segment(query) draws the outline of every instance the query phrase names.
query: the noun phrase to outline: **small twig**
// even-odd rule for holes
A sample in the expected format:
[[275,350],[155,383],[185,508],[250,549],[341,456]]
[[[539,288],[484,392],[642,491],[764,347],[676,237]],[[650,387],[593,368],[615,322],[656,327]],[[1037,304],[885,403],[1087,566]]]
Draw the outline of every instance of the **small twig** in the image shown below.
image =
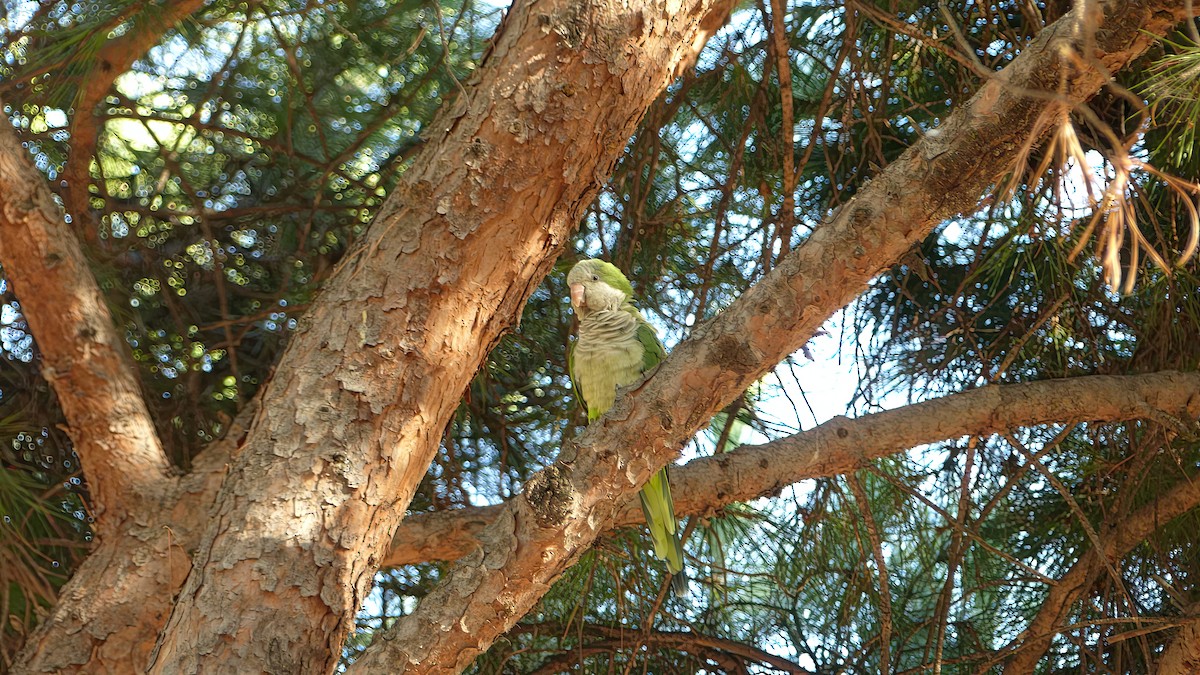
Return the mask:
[[1003,436],[1010,445],[1025,457],[1028,462],[1051,484],[1064,500],[1080,524],[1097,554],[1098,559],[1112,578],[1115,586],[1124,598],[1134,616],[1134,621],[1140,626],[1135,603],[1126,588],[1121,576],[1108,556],[1103,555],[1104,546],[1097,532],[1084,512],[1065,485],[1018,440],[1011,433],[1004,433]]
[[[795,199],[796,173],[794,141],[795,130],[789,47],[784,19],[786,8],[783,0],[770,0],[771,40],[770,45],[775,57],[776,70],[779,83],[782,114],[782,122],[780,132],[780,146],[783,157],[783,201],[780,209],[780,222],[777,232],[782,245],[781,254],[786,254],[791,248],[792,233],[795,222]],[[832,73],[831,80],[836,80],[836,73]]]
[[933,668],[934,675],[940,675],[945,639],[945,632],[957,571],[964,554],[963,540],[967,522],[969,518],[971,477],[973,471],[978,438],[973,436],[968,441],[960,488],[959,501],[953,529],[947,564],[947,576],[935,610],[936,638]]
[[892,600],[890,591],[888,571],[882,547],[882,540],[871,509],[866,492],[856,473],[847,473],[846,478],[863,519],[872,547],[872,555],[874,559],[878,578],[880,603],[880,672],[885,674],[890,672],[890,644],[893,628]]

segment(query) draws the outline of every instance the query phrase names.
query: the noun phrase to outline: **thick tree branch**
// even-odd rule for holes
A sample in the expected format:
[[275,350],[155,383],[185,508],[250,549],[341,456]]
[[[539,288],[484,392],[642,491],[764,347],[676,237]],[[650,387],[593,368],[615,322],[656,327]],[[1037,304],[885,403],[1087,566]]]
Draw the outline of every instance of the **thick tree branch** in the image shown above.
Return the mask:
[[[517,621],[613,520],[617,506],[629,496],[716,412],[776,363],[805,343],[829,316],[864,290],[869,280],[889,267],[944,219],[971,210],[1029,136],[1039,133],[1044,115],[1087,99],[1155,39],[1185,17],[1180,0],[1136,0],[1104,4],[1104,23],[1093,40],[1081,36],[1083,5],[1042,31],[1015,60],[933,133],[928,133],[753,288],[677,348],[652,377],[578,438],[577,448],[566,448],[557,462],[530,480],[524,492],[481,535],[483,549],[464,559],[414,613],[400,620],[355,663],[358,672],[393,672],[406,666],[414,672],[452,666],[459,671]],[[1087,59],[1072,58],[1086,43]]]
[[69,426],[69,432],[91,493],[97,531],[101,537],[111,534],[120,522],[155,503],[168,485],[171,469],[142,396],[131,359],[79,245],[43,177],[31,163],[14,129],[6,121],[0,121],[0,174],[5,182],[0,190],[0,260],[43,357],[42,374],[55,390]]
[[[836,418],[808,431],[756,446],[744,446],[733,452],[695,459],[672,471],[676,512],[682,515],[707,514],[726,505],[778,493],[782,487],[807,479],[850,473],[874,460],[921,445],[966,436],[985,436],[1018,428],[1054,423],[1113,422],[1162,414],[1189,419],[1200,417],[1200,373],[1166,372],[1132,376],[1092,376],[1021,384],[989,386],[854,419]],[[497,505],[409,515],[401,524],[394,537],[393,548],[383,564],[388,566],[457,559],[483,546],[478,534],[497,519],[506,506]],[[612,525],[619,528],[644,522],[638,499],[628,497],[615,513]]]
[[[80,79],[78,92],[73,105],[75,112],[69,128],[70,140],[68,157],[63,174],[67,187],[64,194],[66,210],[81,224],[91,222],[85,217],[88,212],[88,192],[90,163],[95,151],[103,117],[97,114],[96,108],[109,93],[116,78],[128,71],[133,63],[159,42],[168,30],[200,9],[208,0],[171,0],[147,9],[142,2],[132,6],[122,20],[132,20],[132,26],[119,37],[108,41],[90,61],[91,67]],[[95,243],[97,234],[91,226],[80,228],[91,243]]]
[[1120,521],[1119,525],[1105,533],[1102,550],[1088,549],[1070,569],[1049,590],[1040,610],[1024,632],[997,653],[996,661],[1007,658],[1003,673],[1014,674],[1032,673],[1048,648],[1067,614],[1097,578],[1105,573],[1105,561],[1118,561],[1154,532],[1174,519],[1200,505],[1200,478],[1186,477],[1155,500]]
[[[177,509],[182,494],[191,497],[210,481],[213,471],[198,471],[182,483],[167,479],[171,470],[140,392],[136,373],[76,239],[40,175],[29,162],[14,131],[6,124],[0,124],[0,173],[9,181],[0,192],[0,257],[44,358],[44,373],[59,398],[91,493],[98,544],[60,595],[60,602],[28,639],[15,664],[14,672],[68,672],[90,663],[93,669],[127,673],[142,666],[150,650],[145,635],[157,633],[165,620],[171,599],[187,572],[189,559],[180,541],[195,540],[206,509]],[[140,15],[130,31],[107,43],[93,59],[91,71],[81,79],[70,132],[71,146],[65,174],[67,209],[79,224],[89,223],[87,208],[88,169],[100,126],[94,111],[117,77],[159,40],[167,28],[203,5],[203,0],[182,0]],[[76,230],[95,240],[95,227],[83,225]]]
[[119,673],[142,672],[153,646],[153,638],[165,625],[173,600],[189,572],[191,556],[209,522],[211,506],[226,471],[226,465],[246,435],[248,425],[260,403],[261,395],[250,400],[229,426],[225,436],[211,444],[195,461],[191,472],[174,483],[174,489],[160,500],[160,508],[127,522],[114,536],[102,538],[61,592],[59,602],[27,640],[15,663],[12,674]]
[[238,663],[243,669],[288,672],[331,672],[394,530],[437,449],[441,433],[482,359],[516,317],[605,180],[648,106],[667,85],[676,66],[689,60],[706,17],[727,15],[733,0],[656,0],[612,1],[535,0],[515,3],[502,23],[489,54],[460,99],[428,127],[428,140],[355,249],[347,253],[293,336],[265,393],[263,407],[217,498],[217,511],[156,651],[152,672],[191,672],[210,662]]
[[1200,671],[1200,603],[1194,603],[1185,609],[1188,617],[1177,630],[1175,635],[1159,658],[1156,670],[1156,675],[1193,675]]

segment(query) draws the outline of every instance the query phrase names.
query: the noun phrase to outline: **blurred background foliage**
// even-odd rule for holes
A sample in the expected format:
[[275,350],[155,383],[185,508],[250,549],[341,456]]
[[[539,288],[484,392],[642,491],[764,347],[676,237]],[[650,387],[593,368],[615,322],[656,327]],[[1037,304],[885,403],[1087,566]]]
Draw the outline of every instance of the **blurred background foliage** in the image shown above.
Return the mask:
[[[267,379],[287,335],[345,249],[364,229],[421,142],[424,125],[471,80],[504,8],[465,0],[212,1],[164,34],[97,106],[104,126],[95,147],[73,148],[69,131],[93,54],[166,6],[156,1],[80,2],[3,0],[0,100],[50,187],[87,208],[70,216],[142,375],[144,392],[172,460],[183,470]],[[1094,544],[1087,532],[1119,527],[1196,474],[1199,444],[1194,424],[1152,419],[1112,425],[1064,424],[914,449],[848,476],[802,483],[772,499],[732,505],[686,521],[693,593],[684,602],[670,597],[640,529],[624,529],[601,540],[518,626],[476,663],[477,672],[913,672],[942,664],[952,672],[991,672],[1041,609],[1049,588]],[[533,295],[518,331],[504,338],[467,390],[411,510],[449,509],[509,499],[586,422],[563,369],[572,326],[563,275],[578,256],[604,256],[628,271],[644,311],[671,345],[736,298],[876,174],[974,92],[1047,24],[1070,10],[1066,1],[745,1],[691,69],[652,106],[558,268]],[[1200,357],[1200,269],[1191,253],[1199,166],[1195,144],[1200,58],[1192,31],[1182,30],[1125,71],[1086,107],[1047,123],[1051,140],[1014,158],[1007,177],[976,215],[945,224],[836,318],[812,347],[854,381],[849,413],[862,413],[996,382],[1197,368]],[[0,670],[88,549],[87,491],[16,296],[0,284]],[[1113,574],[1094,574],[1040,667],[1045,672],[1147,672],[1187,608],[1198,601],[1195,509],[1123,554]],[[827,377],[806,348],[733,403],[683,454],[723,452],[811,428],[817,415],[803,395],[807,377]],[[413,608],[445,569],[433,563],[383,571],[345,653],[351,660],[379,627]],[[89,162],[87,186],[67,184],[67,162]]]

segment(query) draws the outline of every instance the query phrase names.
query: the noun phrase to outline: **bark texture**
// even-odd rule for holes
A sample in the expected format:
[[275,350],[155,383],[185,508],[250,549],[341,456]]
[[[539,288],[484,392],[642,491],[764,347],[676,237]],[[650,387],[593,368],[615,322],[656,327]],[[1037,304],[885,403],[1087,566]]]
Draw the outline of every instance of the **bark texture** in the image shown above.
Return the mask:
[[[479,535],[484,547],[461,561],[442,584],[423,600],[414,613],[400,620],[355,663],[356,672],[409,672],[460,671],[531,608],[566,568],[613,522],[616,508],[673,456],[680,444],[771,366],[803,345],[829,316],[863,291],[871,278],[889,267],[944,219],[971,210],[1030,136],[1041,133],[1047,110],[1085,100],[1187,13],[1179,0],[1136,0],[1104,4],[1104,22],[1092,39],[1082,6],[1042,31],[1014,62],[985,85],[980,92],[870,183],[828,223],[714,320],[697,328],[648,379],[579,437],[576,447],[565,449],[557,462],[529,480],[522,495]],[[1071,58],[1083,48],[1090,50],[1082,59]]]
[[1187,614],[1191,617],[1183,622],[1172,641],[1164,651],[1159,659],[1156,671],[1157,675],[1192,675],[1200,671],[1200,619],[1194,618],[1200,615],[1200,604],[1193,604],[1187,610]]
[[355,250],[346,255],[292,339],[266,392],[260,413],[217,498],[217,512],[153,657],[152,672],[331,672],[396,526],[438,446],[441,432],[485,354],[517,316],[608,174],[647,107],[667,85],[677,65],[688,58],[702,23],[729,13],[730,0],[653,0],[627,3],[536,0],[515,4],[499,29],[491,52],[463,97],[431,126],[430,138]]
[[[917,446],[965,436],[985,436],[1009,430],[1051,423],[1094,422],[1109,423],[1161,414],[1193,420],[1200,416],[1200,373],[1165,372],[1145,375],[1084,377],[1008,385],[993,385],[854,419],[839,417],[807,431],[757,446],[744,446],[730,453],[695,459],[671,471],[675,509],[680,516],[710,514],[729,504],[777,494],[783,487],[803,480],[851,473],[876,460]],[[506,504],[409,515],[396,531],[392,549],[383,564],[387,566],[459,559],[484,545],[478,535],[501,516]],[[637,498],[628,498],[616,509],[612,526],[619,527],[645,522]]]
[[33,166],[13,127],[0,121],[0,175],[3,179],[0,202],[0,260],[43,357],[42,373],[56,393],[69,426],[69,433],[91,493],[95,527],[100,538],[112,535],[125,519],[157,503],[169,484],[171,469],[144,401],[128,351],[78,243],[40,172]]
[[193,464],[193,470],[166,489],[153,510],[131,517],[110,537],[102,538],[62,591],[57,604],[29,638],[16,659],[13,674],[113,673],[118,675],[143,672],[157,636],[165,624],[175,598],[190,569],[191,558],[208,523],[210,508],[225,473],[226,464],[244,437],[251,417],[259,406],[255,398],[240,412],[224,438],[213,443]]

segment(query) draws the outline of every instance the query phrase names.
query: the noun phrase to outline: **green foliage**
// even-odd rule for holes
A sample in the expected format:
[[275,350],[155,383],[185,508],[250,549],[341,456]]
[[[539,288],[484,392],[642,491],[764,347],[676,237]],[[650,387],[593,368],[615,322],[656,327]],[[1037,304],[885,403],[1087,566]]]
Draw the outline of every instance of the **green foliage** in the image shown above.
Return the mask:
[[1148,98],[1156,128],[1149,134],[1148,141],[1158,154],[1165,157],[1173,166],[1190,167],[1193,171],[1200,167],[1200,159],[1196,155],[1196,120],[1200,115],[1200,46],[1181,36],[1178,41],[1164,40],[1164,47],[1169,51],[1151,65],[1147,77],[1140,83],[1139,90]]

